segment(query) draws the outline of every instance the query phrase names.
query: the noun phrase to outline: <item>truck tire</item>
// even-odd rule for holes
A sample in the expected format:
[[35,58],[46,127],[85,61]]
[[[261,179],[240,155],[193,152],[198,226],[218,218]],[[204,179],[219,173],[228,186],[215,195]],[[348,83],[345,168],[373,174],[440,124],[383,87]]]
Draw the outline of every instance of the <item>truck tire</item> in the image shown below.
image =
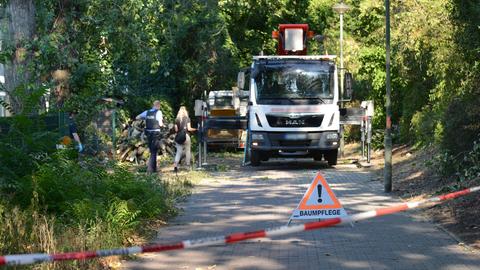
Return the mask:
[[265,162],[269,160],[270,156],[270,152],[268,151],[263,151],[261,154],[261,161],[265,161]]
[[321,161],[322,159],[322,153],[320,152],[315,152],[312,154],[314,161]]
[[338,150],[330,150],[326,152],[325,151],[324,156],[325,160],[327,161],[329,166],[332,166],[337,165]]
[[257,150],[251,150],[251,165],[255,167],[260,165],[261,161],[261,159],[260,152]]

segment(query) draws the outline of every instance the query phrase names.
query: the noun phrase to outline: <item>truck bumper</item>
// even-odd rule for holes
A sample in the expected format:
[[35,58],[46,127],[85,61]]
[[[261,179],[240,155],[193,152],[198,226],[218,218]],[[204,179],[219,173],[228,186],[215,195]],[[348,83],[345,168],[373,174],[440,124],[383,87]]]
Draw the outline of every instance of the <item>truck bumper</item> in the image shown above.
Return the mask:
[[251,148],[257,150],[266,150],[270,151],[274,150],[293,151],[303,151],[310,150],[308,151],[321,150],[331,150],[338,149],[339,145],[339,134],[335,131],[324,131],[320,132],[252,132],[251,139]]

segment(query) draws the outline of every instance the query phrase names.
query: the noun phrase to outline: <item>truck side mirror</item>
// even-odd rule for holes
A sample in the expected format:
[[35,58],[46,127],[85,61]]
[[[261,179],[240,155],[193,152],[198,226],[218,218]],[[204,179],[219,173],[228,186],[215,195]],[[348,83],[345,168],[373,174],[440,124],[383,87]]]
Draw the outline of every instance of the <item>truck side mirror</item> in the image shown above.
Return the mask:
[[245,83],[245,73],[244,71],[240,71],[237,76],[237,86],[239,90],[240,90],[244,89]]
[[348,72],[344,74],[344,93],[345,99],[349,100],[352,99],[353,89],[353,78],[352,73]]

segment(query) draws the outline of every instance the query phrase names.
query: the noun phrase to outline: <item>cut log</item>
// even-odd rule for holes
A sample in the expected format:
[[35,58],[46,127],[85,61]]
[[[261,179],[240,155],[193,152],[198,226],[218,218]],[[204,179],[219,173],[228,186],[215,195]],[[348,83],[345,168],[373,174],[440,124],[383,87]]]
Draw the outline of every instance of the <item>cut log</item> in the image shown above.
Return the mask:
[[[144,132],[144,128],[145,126],[144,121],[138,120],[134,121],[130,121],[126,123],[127,127],[122,131],[117,145],[117,152],[121,161],[134,162],[138,164],[145,164],[150,155],[146,136]],[[159,154],[164,155],[173,156],[175,153],[175,145],[174,138],[175,136],[172,132],[171,128],[162,128],[162,137],[159,144]],[[173,126],[172,123],[166,126]]]

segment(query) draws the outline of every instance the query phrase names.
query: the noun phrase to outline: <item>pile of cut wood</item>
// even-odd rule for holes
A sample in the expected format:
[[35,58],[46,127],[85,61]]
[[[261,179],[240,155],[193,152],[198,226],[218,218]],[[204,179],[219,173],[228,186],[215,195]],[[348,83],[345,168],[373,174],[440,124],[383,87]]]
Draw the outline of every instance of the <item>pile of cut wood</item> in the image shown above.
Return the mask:
[[[137,164],[145,164],[150,155],[148,147],[147,138],[145,131],[145,121],[141,120],[134,120],[127,124],[123,129],[117,144],[117,156],[122,163],[123,161],[133,162]],[[175,154],[175,144],[174,140],[175,134],[173,128],[173,124],[168,124],[167,127],[162,128],[161,132],[162,136],[160,143],[159,155],[172,156]]]

